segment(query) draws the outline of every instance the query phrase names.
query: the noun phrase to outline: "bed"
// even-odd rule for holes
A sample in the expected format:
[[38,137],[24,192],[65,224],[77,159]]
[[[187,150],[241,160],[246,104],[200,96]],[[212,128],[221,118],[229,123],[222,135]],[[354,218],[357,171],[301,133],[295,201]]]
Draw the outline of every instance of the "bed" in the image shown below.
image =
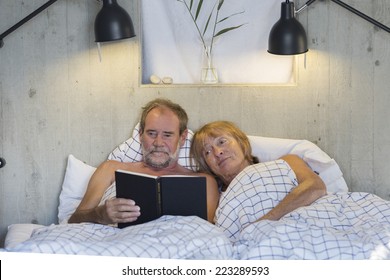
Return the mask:
[[[215,225],[197,217],[165,216],[151,222],[120,229],[113,226],[88,223],[76,224],[68,224],[67,220],[79,203],[85,191],[87,183],[95,168],[84,163],[70,154],[62,187],[58,212],[58,223],[49,226],[28,224],[14,224],[9,226],[3,251],[10,252],[27,252],[57,254],[115,256],[173,259],[269,259],[390,259],[390,201],[384,200],[373,194],[358,192],[349,192],[338,164],[315,144],[306,140],[297,140],[249,136],[254,154],[260,158],[261,163],[247,168],[232,182],[228,190],[221,197],[215,220]],[[327,187],[328,194],[309,206],[300,208],[288,214],[278,221],[263,221],[252,223],[261,214],[275,206],[296,184],[295,175],[279,157],[290,153],[299,155],[324,181]],[[131,137],[112,151],[108,158],[121,161],[138,161],[142,158],[137,125]],[[193,133],[190,131],[185,144],[180,151],[179,162],[191,170],[195,168],[189,156],[189,147]],[[109,188],[102,200],[115,196],[114,188]]]

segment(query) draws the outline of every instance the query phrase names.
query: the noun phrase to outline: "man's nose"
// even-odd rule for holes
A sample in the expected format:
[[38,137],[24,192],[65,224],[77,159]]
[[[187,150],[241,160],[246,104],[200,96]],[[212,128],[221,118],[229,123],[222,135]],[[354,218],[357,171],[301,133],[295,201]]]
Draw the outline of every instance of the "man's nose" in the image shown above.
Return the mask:
[[153,142],[153,143],[155,146],[159,146],[163,145],[163,140],[161,136],[161,135],[158,134],[155,138]]

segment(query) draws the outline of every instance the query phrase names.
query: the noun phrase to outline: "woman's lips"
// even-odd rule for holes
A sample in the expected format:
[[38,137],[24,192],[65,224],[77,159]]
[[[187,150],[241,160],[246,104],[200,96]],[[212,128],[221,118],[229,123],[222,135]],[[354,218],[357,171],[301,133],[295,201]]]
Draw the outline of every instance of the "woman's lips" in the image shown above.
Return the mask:
[[222,167],[229,158],[230,157],[225,157],[227,158],[222,159],[218,162],[218,166],[221,167]]

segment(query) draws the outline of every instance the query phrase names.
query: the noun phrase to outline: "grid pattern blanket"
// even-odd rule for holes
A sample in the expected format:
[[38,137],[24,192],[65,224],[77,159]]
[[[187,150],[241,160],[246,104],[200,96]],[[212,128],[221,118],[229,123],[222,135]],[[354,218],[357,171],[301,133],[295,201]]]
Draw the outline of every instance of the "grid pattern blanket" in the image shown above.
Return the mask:
[[120,229],[114,227],[95,224],[73,224],[53,225],[35,229],[30,239],[6,250],[10,251],[48,253],[121,256],[155,258],[196,259],[390,259],[390,202],[375,195],[361,192],[353,192],[331,193],[321,198],[310,206],[302,207],[286,215],[278,221],[254,221],[275,205],[296,185],[295,174],[284,161],[279,160],[252,166],[247,169],[234,180],[226,193],[222,196],[217,213],[216,225],[196,217],[164,216],[152,222]]

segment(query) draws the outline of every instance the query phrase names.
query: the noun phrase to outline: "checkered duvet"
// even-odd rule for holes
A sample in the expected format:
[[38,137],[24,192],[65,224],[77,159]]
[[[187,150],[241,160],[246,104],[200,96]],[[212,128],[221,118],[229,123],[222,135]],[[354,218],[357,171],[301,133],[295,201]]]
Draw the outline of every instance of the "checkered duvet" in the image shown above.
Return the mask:
[[301,208],[285,216],[278,221],[263,221],[251,224],[241,231],[235,246],[239,259],[361,259],[390,259],[390,202],[371,194],[355,192],[356,193],[338,193],[328,195],[320,199],[310,206]]
[[203,219],[196,217],[163,216],[159,219],[145,224],[132,226],[122,229],[104,225],[87,223],[77,224],[52,225],[35,230],[30,239],[19,244],[10,251],[19,252],[50,253],[84,255],[124,256],[131,257],[187,259],[229,259],[232,255],[232,245],[219,229]]
[[279,202],[296,184],[295,174],[283,160],[253,165],[238,176],[221,198],[216,217],[216,226],[196,217],[181,217],[165,216],[151,222],[122,229],[94,224],[82,224],[54,225],[36,229],[30,239],[17,245],[8,251],[119,256],[155,258],[202,259],[390,259],[390,202],[368,193],[354,192],[328,194],[309,206],[299,208],[277,221],[262,221],[253,223],[256,219]]
[[278,221],[262,221],[253,223],[280,202],[297,184],[295,175],[287,163],[282,160],[278,160],[250,166],[240,173],[222,196],[216,216],[216,223],[225,233],[233,243],[236,258],[243,259],[390,259],[390,202],[371,194],[359,192],[344,192],[329,194],[321,198],[309,206],[302,207],[286,215]]

